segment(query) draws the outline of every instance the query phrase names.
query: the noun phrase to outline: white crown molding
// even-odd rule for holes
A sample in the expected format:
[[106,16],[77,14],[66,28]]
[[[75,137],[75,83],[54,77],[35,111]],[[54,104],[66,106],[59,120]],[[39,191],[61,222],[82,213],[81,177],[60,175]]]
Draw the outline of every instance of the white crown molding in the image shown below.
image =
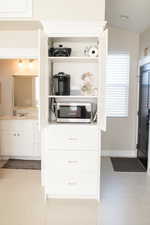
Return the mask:
[[104,30],[106,25],[106,21],[80,21],[76,22],[72,21],[65,22],[67,21],[56,21],[42,20],[41,22],[43,26],[45,31],[48,35],[48,36],[55,37],[63,36],[74,37],[90,37],[99,36],[100,33]]
[[137,151],[135,150],[114,150],[116,151],[110,150],[102,150],[101,156],[108,157],[133,157],[131,158],[136,157],[137,157]]

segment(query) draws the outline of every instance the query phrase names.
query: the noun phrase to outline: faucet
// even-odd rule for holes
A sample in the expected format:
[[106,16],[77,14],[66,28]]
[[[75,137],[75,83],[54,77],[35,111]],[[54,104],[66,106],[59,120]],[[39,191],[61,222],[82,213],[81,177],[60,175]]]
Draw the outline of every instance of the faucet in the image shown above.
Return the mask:
[[17,113],[16,110],[13,110],[13,116],[16,116]]

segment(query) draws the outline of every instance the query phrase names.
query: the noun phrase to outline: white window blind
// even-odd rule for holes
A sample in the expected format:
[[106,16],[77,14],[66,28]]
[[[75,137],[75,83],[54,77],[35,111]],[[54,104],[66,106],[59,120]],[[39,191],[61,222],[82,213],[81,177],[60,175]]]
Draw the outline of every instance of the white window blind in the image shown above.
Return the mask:
[[106,76],[106,108],[107,116],[110,117],[127,117],[128,115],[128,104],[129,84],[129,75],[130,59],[129,54],[110,54],[108,57],[107,63]]

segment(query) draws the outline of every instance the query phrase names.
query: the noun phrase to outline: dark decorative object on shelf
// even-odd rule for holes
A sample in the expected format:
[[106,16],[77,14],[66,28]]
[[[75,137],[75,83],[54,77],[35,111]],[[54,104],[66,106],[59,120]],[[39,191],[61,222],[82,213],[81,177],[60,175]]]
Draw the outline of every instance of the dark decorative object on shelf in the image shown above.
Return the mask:
[[71,54],[71,48],[64,48],[63,45],[59,45],[59,47],[57,48],[50,48],[48,51],[48,55],[51,57],[69,57]]
[[70,75],[66,74],[63,72],[59,72],[59,73],[53,76],[53,94],[56,95],[70,95]]

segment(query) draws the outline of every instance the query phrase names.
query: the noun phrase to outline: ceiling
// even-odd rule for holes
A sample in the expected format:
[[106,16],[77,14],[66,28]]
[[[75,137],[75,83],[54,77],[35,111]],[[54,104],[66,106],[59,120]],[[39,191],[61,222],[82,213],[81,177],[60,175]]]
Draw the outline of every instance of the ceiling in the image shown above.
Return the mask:
[[[127,29],[131,31],[142,32],[148,28],[150,27],[150,0],[106,0],[106,19],[110,25],[119,27],[125,29]],[[120,17],[122,14],[123,18]]]

